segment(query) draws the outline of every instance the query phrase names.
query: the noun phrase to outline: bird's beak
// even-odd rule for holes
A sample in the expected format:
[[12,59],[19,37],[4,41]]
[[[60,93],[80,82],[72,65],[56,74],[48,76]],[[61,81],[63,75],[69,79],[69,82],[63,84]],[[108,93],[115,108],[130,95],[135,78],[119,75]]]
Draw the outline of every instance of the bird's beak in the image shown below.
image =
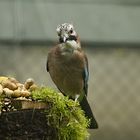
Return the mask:
[[63,40],[63,42],[66,42],[67,39],[64,35]]
[[69,37],[67,33],[64,32],[62,35],[63,40],[64,44],[66,42],[68,37]]
[[64,35],[64,37],[60,37],[59,40],[60,43],[64,43],[68,40],[67,39]]

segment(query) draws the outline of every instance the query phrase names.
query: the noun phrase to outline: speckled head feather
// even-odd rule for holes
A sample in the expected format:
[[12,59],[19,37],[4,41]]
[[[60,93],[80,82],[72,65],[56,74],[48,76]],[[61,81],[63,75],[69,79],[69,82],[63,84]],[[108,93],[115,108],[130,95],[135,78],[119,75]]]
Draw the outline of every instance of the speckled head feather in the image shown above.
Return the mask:
[[76,42],[77,38],[77,34],[75,30],[74,31],[74,27],[73,24],[69,23],[64,23],[60,25],[58,25],[56,30],[59,37],[60,44],[61,43],[66,42],[68,40],[75,40]]
[[60,25],[58,25],[56,30],[58,34],[59,37],[61,33],[61,31],[64,31],[68,33],[70,30],[74,30],[74,26],[72,24],[68,23],[64,23]]

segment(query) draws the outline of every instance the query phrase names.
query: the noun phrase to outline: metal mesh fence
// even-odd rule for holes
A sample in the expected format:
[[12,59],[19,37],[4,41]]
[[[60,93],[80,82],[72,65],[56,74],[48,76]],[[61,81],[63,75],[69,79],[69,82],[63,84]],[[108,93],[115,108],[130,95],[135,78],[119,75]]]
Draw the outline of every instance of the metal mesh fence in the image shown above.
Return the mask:
[[[140,90],[140,78],[139,74],[140,70],[140,61],[139,63],[140,55],[140,48],[126,47],[112,47],[107,48],[99,47],[89,48],[85,48],[89,61],[90,72],[89,89],[88,98],[91,106],[99,124],[99,130],[90,130],[91,135],[90,140],[126,140],[139,140],[140,138],[139,129],[140,131],[140,110],[139,112],[140,100],[139,96]],[[23,81],[31,76],[39,85],[46,85],[55,87],[45,69],[47,54],[49,46],[28,46],[0,45],[0,75],[12,76],[15,77],[22,82]]]
[[90,58],[89,58],[91,66],[90,71],[91,71],[90,92],[90,102],[92,102],[92,92],[93,94],[93,106],[95,106],[95,111],[97,114],[97,118],[99,122],[101,133],[99,130],[97,133],[97,139],[120,140],[126,140],[124,139],[131,140],[133,139],[138,140],[140,137],[139,133],[140,125],[139,126],[140,119],[140,115],[139,111],[140,101],[139,97],[140,87],[140,76],[139,78],[140,66],[139,60],[140,54],[140,49],[124,48],[113,48],[107,49],[102,49],[90,51]]

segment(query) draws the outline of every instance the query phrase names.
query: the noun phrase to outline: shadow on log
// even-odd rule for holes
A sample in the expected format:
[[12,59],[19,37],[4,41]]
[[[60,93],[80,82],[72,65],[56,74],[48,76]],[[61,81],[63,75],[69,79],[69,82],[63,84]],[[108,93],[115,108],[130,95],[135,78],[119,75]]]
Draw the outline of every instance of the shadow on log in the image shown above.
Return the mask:
[[56,140],[59,138],[56,138],[56,132],[55,128],[53,128],[47,125],[46,113],[43,113],[43,109],[29,109],[27,110],[23,110],[11,112],[2,113],[0,116],[0,139],[3,140],[47,140]]

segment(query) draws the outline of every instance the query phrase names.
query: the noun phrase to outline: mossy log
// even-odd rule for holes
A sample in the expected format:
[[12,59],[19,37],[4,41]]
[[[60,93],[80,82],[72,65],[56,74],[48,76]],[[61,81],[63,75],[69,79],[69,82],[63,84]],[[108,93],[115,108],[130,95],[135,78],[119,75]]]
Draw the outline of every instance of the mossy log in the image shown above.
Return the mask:
[[45,114],[43,109],[28,109],[24,110],[10,112],[6,112],[1,114],[0,117],[0,139],[3,140],[28,140],[45,140],[43,139],[52,140],[57,140],[56,134],[56,130],[48,125],[47,124],[46,114]]
[[28,98],[22,97],[17,98],[1,96],[0,105],[0,140],[84,140],[89,137],[89,136],[87,129],[90,120],[85,117],[84,112],[80,107],[78,102],[75,102],[67,97],[61,95],[57,92],[47,87],[41,87],[31,92],[30,96]]

